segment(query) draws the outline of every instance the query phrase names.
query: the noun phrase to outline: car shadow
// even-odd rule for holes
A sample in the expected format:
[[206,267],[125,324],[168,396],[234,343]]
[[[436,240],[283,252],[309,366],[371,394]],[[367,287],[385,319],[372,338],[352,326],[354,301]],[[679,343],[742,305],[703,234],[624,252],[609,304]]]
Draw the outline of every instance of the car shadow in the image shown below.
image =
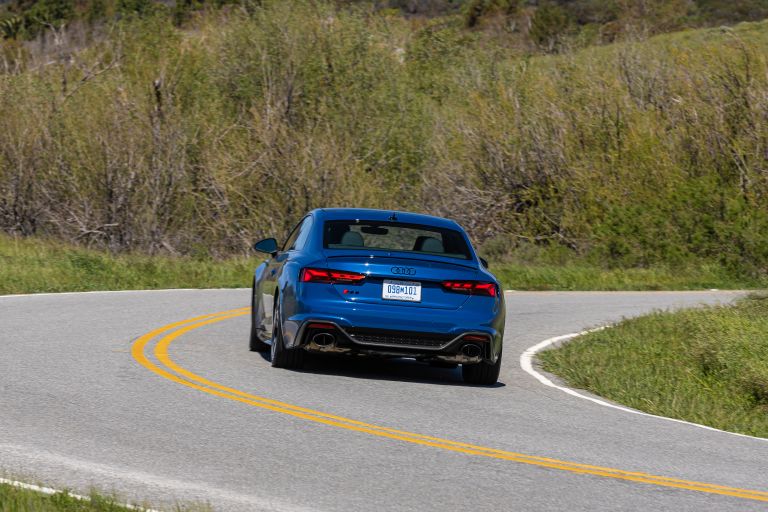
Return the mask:
[[[468,384],[463,381],[460,367],[454,368],[445,368],[435,367],[423,362],[408,358],[387,358],[346,356],[319,354],[307,354],[303,368],[298,372],[341,376],[371,380],[404,381],[426,384],[485,388],[497,388],[506,387],[502,381],[489,386]],[[266,361],[270,361],[269,352],[262,352],[261,356]]]

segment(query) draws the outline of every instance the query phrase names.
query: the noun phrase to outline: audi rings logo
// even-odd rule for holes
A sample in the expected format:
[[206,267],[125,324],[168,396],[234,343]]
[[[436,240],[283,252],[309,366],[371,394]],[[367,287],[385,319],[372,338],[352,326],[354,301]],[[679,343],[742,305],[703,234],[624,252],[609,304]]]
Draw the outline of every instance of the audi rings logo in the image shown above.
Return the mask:
[[391,267],[391,273],[399,275],[403,275],[412,276],[416,274],[416,269],[411,267],[406,267],[395,266]]

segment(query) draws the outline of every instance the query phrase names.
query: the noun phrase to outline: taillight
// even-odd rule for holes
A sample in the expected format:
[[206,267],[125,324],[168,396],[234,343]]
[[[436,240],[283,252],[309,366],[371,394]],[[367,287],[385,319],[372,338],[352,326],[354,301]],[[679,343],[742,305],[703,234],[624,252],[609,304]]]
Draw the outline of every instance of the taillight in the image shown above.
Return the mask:
[[473,295],[483,295],[493,297],[497,297],[497,286],[493,283],[470,281],[444,281],[442,284],[443,288],[449,291],[465,293]]
[[307,268],[302,269],[300,278],[302,282],[331,283],[358,283],[364,280],[366,276],[360,273],[334,270],[329,269]]
[[468,341],[485,342],[489,341],[489,337],[486,335],[482,335],[468,334],[463,337],[463,341]]
[[316,329],[331,330],[335,329],[335,325],[334,324],[318,322],[319,323],[310,323],[308,326],[309,329]]

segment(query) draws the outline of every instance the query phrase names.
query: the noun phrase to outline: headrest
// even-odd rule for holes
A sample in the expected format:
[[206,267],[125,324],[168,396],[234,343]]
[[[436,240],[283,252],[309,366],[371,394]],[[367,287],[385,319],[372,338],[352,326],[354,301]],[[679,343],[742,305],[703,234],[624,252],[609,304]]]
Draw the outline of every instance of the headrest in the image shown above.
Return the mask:
[[442,242],[434,237],[420,236],[417,240],[415,244],[414,250],[418,251],[438,253],[444,253],[444,248]]
[[341,241],[341,245],[352,246],[358,246],[362,247],[364,244],[363,236],[359,233],[354,231],[348,231],[342,236]]

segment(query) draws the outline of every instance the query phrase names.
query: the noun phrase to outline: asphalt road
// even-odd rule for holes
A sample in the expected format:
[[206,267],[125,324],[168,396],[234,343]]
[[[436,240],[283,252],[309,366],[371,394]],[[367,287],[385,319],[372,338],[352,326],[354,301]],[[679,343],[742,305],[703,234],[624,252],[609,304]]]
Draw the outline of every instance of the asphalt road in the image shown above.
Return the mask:
[[[674,487],[677,481],[637,482],[633,472],[768,492],[768,443],[608,408],[545,386],[520,369],[518,358],[525,349],[547,338],[658,309],[733,300],[735,293],[508,293],[505,358],[498,387],[463,386],[458,370],[437,369],[407,361],[316,360],[303,372],[272,369],[264,358],[247,350],[248,317],[212,318],[210,324],[144,335],[170,323],[248,305],[247,290],[183,291],[169,291],[0,297],[0,467],[6,476],[87,492],[90,486],[163,507],[178,501],[211,503],[216,510],[527,510],[675,510],[767,510],[768,502]],[[168,371],[162,344],[168,345],[167,356],[186,376]],[[612,468],[621,472],[606,475],[585,465]],[[148,360],[142,366],[131,350]]]

